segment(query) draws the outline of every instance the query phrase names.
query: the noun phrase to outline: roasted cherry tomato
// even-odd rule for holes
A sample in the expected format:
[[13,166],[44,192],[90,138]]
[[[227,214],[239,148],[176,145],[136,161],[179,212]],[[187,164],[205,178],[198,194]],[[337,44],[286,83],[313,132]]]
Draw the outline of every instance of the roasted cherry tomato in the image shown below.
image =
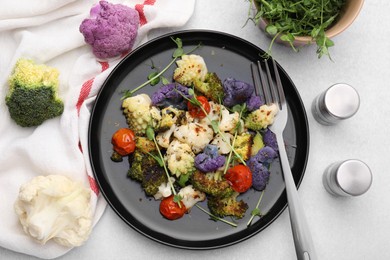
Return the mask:
[[127,128],[121,128],[114,133],[112,137],[112,141],[114,151],[116,151],[119,155],[124,156],[125,156],[135,151],[135,135],[133,131]]
[[252,185],[252,174],[249,168],[250,167],[244,166],[246,165],[239,164],[227,170],[227,172],[224,176],[231,186],[236,192],[242,193],[247,191]]
[[175,220],[180,218],[185,214],[187,210],[185,206],[181,201],[180,203],[180,207],[178,203],[174,201],[174,196],[172,195],[162,200],[160,204],[160,213],[166,218],[170,220]]
[[[203,109],[201,107],[191,103],[189,100],[187,105],[189,113],[193,118],[197,118],[201,119],[205,117],[210,112],[211,108],[209,103],[206,97],[202,96],[197,96],[196,98],[199,102],[202,105]],[[203,108],[207,113],[207,114],[204,113]]]

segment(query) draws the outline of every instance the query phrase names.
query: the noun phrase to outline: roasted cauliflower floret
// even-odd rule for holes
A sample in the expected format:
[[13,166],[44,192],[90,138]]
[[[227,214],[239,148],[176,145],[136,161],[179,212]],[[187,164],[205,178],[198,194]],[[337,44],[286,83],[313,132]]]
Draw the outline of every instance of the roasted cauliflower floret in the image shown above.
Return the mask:
[[130,129],[134,131],[136,135],[144,135],[147,127],[152,122],[152,116],[150,111],[151,107],[151,101],[150,97],[146,94],[141,94],[127,98],[123,101],[122,105],[126,119]]
[[267,126],[271,125],[273,123],[275,115],[276,115],[278,111],[278,107],[274,104],[270,105],[272,106],[264,105],[262,106],[258,109],[250,113],[247,117],[245,121],[245,127],[255,131],[267,128]]
[[190,54],[192,55],[183,55],[176,63],[178,67],[175,69],[173,77],[175,81],[187,86],[191,86],[197,81],[204,81],[206,77],[208,71],[205,63],[202,57],[198,55]]
[[166,152],[166,161],[169,169],[172,175],[179,177],[182,175],[191,174],[195,170],[194,161],[195,156],[190,147],[187,143],[183,143],[176,139],[170,143],[170,144]]
[[198,123],[193,122],[188,124],[177,127],[174,132],[174,136],[183,143],[187,143],[192,149],[192,151],[196,154],[202,151],[205,147],[213,138],[214,133],[211,127],[207,125],[203,125]]
[[225,106],[221,106],[221,120],[219,125],[219,129],[223,132],[228,132],[233,130],[237,125],[239,121],[239,114],[238,112],[230,113]]

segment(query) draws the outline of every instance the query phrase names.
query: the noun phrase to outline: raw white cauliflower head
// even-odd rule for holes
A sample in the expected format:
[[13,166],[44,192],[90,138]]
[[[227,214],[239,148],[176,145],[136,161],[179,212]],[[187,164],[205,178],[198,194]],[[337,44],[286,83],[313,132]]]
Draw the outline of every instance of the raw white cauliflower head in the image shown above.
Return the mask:
[[91,191],[87,189],[80,183],[72,180],[67,177],[60,175],[50,175],[46,176],[38,176],[21,186],[18,197],[14,205],[15,211],[19,218],[25,232],[43,245],[51,239],[60,244],[68,247],[79,246],[83,244],[88,238],[92,228],[92,214],[90,204]]
[[[150,97],[146,94],[141,94],[126,98],[122,103],[122,108],[123,106],[125,116],[130,129],[131,129],[138,135],[143,135],[148,125],[152,122],[151,105],[151,101]],[[158,113],[154,113],[152,114],[158,117]]]
[[175,69],[173,77],[175,81],[187,86],[189,86],[198,81],[204,81],[207,73],[208,72],[206,64],[204,60],[201,56],[192,54],[190,55],[183,55],[176,63],[178,67]]

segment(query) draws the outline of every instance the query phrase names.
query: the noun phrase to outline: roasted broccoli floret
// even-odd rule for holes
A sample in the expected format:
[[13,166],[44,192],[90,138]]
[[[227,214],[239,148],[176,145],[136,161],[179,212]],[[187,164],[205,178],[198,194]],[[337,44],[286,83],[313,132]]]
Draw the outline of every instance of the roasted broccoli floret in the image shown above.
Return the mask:
[[167,177],[163,168],[157,162],[154,157],[158,157],[156,150],[154,142],[144,137],[137,137],[136,142],[136,149],[133,154],[129,155],[130,168],[128,172],[128,176],[132,179],[140,182],[142,187],[147,195],[151,196],[155,195],[158,191],[161,184],[167,182]]
[[206,76],[204,81],[198,80],[194,82],[194,88],[209,99],[217,103],[221,103],[224,97],[224,89],[221,81],[217,74],[208,72]]
[[59,83],[58,77],[59,73],[57,69],[49,67],[43,64],[37,65],[34,61],[26,59],[19,59],[16,64],[13,73],[9,79],[9,91],[5,98],[6,104],[8,107],[11,118],[19,125],[23,127],[37,126],[43,123],[44,121],[61,115],[64,109],[64,105],[62,101],[57,95],[57,91]]
[[207,203],[211,213],[219,217],[223,217],[230,216],[240,219],[244,217],[245,213],[248,208],[248,205],[242,200],[238,201],[236,197],[240,194],[236,192],[234,192],[234,194],[228,197],[224,198],[218,198],[212,197],[208,198],[208,203]]
[[239,135],[237,135],[234,145],[235,151],[240,155],[243,160],[248,160],[251,155],[252,140],[253,138],[251,134],[249,133],[243,133]]
[[165,108],[161,110],[161,120],[158,126],[158,130],[159,132],[163,132],[171,128],[174,124],[180,126],[178,125],[186,124],[187,120],[186,116],[186,112],[184,110],[180,110],[176,108],[170,106]]
[[203,192],[211,196],[221,198],[227,197],[231,196],[234,192],[227,180],[223,179],[219,174],[207,174],[203,173],[200,171],[195,171],[191,177],[193,187],[198,190]]
[[270,105],[271,106],[265,105],[261,106],[260,108],[250,113],[245,120],[245,127],[249,128],[249,129],[257,131],[265,128],[273,123],[275,115],[276,115],[278,111],[278,107],[274,104]]

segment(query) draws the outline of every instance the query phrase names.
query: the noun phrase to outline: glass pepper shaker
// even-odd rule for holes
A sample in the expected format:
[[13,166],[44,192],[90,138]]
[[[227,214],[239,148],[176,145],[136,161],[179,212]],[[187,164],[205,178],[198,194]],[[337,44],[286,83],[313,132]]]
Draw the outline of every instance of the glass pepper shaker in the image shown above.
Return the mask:
[[347,84],[343,83],[339,83],[333,85],[326,90],[315,98],[312,104],[312,112],[315,119],[320,123],[324,125],[333,125],[341,121],[351,117],[358,111],[360,104],[360,98],[358,92],[351,86]]

